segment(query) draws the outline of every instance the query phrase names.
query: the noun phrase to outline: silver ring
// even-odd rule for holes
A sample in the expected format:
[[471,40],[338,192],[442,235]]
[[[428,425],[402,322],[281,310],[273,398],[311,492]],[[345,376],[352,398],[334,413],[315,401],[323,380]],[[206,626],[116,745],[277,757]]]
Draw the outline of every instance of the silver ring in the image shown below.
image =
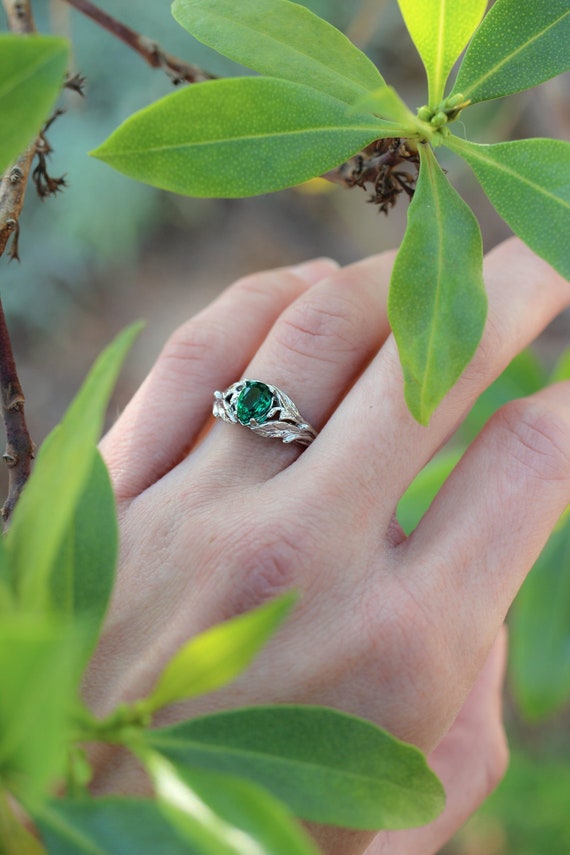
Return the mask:
[[293,401],[283,392],[275,386],[255,380],[243,379],[227,388],[224,392],[214,391],[213,415],[231,424],[241,424],[262,436],[280,439],[286,444],[296,442],[307,447],[317,435],[315,429],[303,420]]

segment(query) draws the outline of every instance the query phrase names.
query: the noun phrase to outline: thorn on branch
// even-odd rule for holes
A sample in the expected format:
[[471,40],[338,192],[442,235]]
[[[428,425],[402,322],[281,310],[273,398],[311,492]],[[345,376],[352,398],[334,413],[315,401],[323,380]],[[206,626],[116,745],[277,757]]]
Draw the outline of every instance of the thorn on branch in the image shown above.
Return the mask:
[[79,73],[72,75],[68,73],[64,82],[64,87],[78,94],[83,97],[85,93],[86,78]]

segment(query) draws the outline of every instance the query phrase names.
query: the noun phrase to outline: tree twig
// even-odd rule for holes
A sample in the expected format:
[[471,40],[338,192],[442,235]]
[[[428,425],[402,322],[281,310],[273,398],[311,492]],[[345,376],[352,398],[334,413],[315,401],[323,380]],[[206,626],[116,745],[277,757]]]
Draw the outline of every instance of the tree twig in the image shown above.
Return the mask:
[[7,521],[31,472],[31,461],[34,455],[34,446],[27,428],[24,410],[25,399],[17,373],[10,339],[2,305],[0,299],[0,396],[6,435],[6,448],[3,458],[8,466],[9,476],[8,496],[0,512],[4,520]]
[[213,79],[213,75],[162,50],[156,42],[139,33],[101,9],[89,0],[63,0],[71,6],[95,22],[104,29],[127,45],[136,52],[153,68],[159,68],[166,72],[175,84],[183,82],[194,83]]
[[[8,496],[0,512],[3,518],[7,521],[30,474],[34,447],[27,428],[24,410],[24,394],[17,374],[13,352],[2,304],[0,299],[0,399],[6,435],[6,449],[3,456],[9,468],[9,485]],[[18,258],[18,223],[23,204],[28,177],[36,149],[35,140],[5,172],[0,183],[0,257],[4,252],[11,236],[11,258]],[[36,32],[29,0],[3,0],[11,32],[24,35]]]

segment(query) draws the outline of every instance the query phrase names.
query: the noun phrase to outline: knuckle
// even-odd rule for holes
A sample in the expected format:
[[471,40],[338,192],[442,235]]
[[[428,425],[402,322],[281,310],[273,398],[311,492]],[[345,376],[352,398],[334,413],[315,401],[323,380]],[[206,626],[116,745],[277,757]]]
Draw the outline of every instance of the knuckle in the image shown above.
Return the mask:
[[316,297],[305,299],[294,304],[282,317],[276,329],[276,338],[280,346],[304,358],[317,358],[323,361],[334,361],[336,354],[349,354],[358,348],[359,337],[357,331],[362,321],[361,312],[350,300],[339,296],[329,296],[326,303]]
[[507,455],[518,468],[522,467],[525,474],[531,479],[547,482],[570,481],[570,448],[568,422],[551,406],[535,398],[512,401],[505,405],[497,415],[503,442]]
[[211,321],[194,319],[184,324],[174,331],[166,343],[161,354],[160,359],[167,372],[171,373],[175,376],[187,377],[197,363],[202,363],[211,354],[219,351],[223,348],[226,337],[222,329]]

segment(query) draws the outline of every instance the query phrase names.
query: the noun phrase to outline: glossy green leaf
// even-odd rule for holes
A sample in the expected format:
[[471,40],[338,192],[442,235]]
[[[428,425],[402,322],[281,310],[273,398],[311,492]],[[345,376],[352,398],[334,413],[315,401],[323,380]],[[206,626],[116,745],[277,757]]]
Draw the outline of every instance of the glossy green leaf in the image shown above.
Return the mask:
[[203,855],[318,855],[315,846],[278,801],[252,782],[229,775],[198,769],[188,769],[172,764],[162,756],[152,752],[145,761],[152,778],[159,801],[169,819]]
[[520,708],[527,718],[534,720],[550,715],[563,708],[570,699],[570,521],[567,517],[565,522],[554,531],[543,552],[525,581],[512,608],[509,619],[510,677],[513,692]]
[[169,704],[213,691],[230,682],[246,669],[257,654],[287,616],[296,599],[295,593],[288,593],[256,609],[213,627],[187,642],[167,664],[150,696],[140,703],[141,708],[151,713]]
[[22,603],[31,608],[45,608],[49,600],[48,594],[51,578],[56,569],[58,552],[75,515],[75,509],[95,463],[96,443],[100,433],[107,403],[123,360],[140,328],[139,323],[127,329],[100,355],[60,424],[52,432],[41,447],[33,473],[24,490],[14,512],[6,540],[13,582]]
[[544,139],[520,140],[489,145],[474,144],[450,135],[445,143],[468,162],[495,208],[511,228],[527,245],[548,262],[566,278],[570,280],[570,253],[567,241],[560,237],[570,234],[570,143],[562,140]]
[[442,100],[446,82],[453,66],[481,20],[487,4],[487,0],[398,0],[401,11],[408,30],[425,66],[429,85],[429,104],[434,110]]
[[77,637],[72,629],[36,615],[3,615],[0,625],[0,784],[11,790],[28,805],[37,803],[47,792],[62,772],[65,756],[64,744],[67,734],[69,710],[74,696],[73,691],[77,668]]
[[475,103],[500,97],[533,87],[569,69],[570,65],[570,5],[567,0],[497,0],[492,7],[471,41],[459,70],[452,94],[460,93]]
[[382,85],[384,81],[375,65],[338,30],[303,6],[284,0],[248,0],[239,4],[233,0],[175,0],[172,7],[173,17],[195,38],[227,57],[262,74],[291,81],[309,86],[351,104],[366,92]]
[[394,265],[388,305],[390,322],[398,345],[405,381],[406,400],[413,415],[421,424],[427,424],[432,412],[458,378],[472,357],[481,338],[486,316],[486,298],[482,275],[482,243],[480,231],[473,213],[449,183],[428,146],[420,146],[421,167],[416,190],[408,211],[407,229]]
[[63,84],[69,50],[68,43],[62,38],[50,36],[23,36],[0,34],[0,41],[0,148],[0,174],[21,152],[40,130],[56,100]]
[[428,823],[442,810],[444,802],[443,789],[419,750],[403,743],[369,722],[326,708],[279,705],[241,709],[198,718],[173,726],[145,731],[144,738],[150,746],[177,764],[237,775],[259,783],[288,806],[299,817],[317,822],[353,828],[399,828]]
[[202,855],[202,850],[191,847],[187,839],[167,818],[156,803],[152,800],[121,797],[105,797],[94,799],[70,800],[52,800],[33,816],[49,855],[156,855]]
[[85,646],[85,657],[89,657],[96,643],[113,588],[118,551],[118,528],[114,494],[108,473],[100,454],[96,451],[93,465],[73,513],[55,564],[57,568],[51,579],[51,599],[56,611],[81,621]]
[[393,135],[394,126],[368,115],[354,114],[343,102],[303,85],[273,78],[248,77],[217,80],[191,86],[170,95],[130,117],[92,154],[130,177],[178,193],[200,197],[242,197],[280,190],[317,176],[337,166],[377,138]]

